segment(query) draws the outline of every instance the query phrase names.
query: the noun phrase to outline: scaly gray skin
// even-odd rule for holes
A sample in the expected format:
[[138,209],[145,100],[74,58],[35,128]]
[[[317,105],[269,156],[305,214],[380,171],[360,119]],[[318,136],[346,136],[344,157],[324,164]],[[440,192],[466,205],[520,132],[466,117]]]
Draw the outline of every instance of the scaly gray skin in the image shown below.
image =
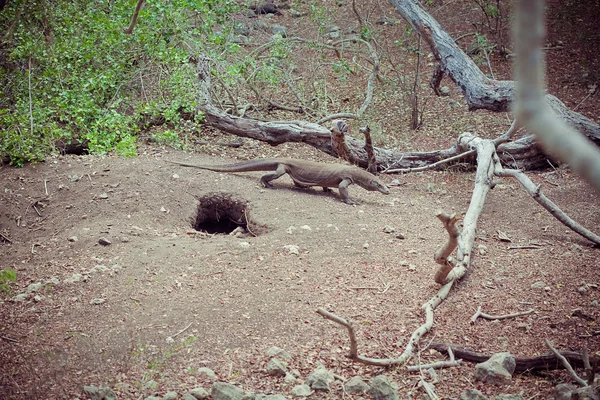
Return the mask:
[[167,161],[182,166],[204,169],[216,172],[226,172],[273,171],[262,176],[260,180],[264,187],[273,187],[270,182],[287,173],[291,178],[296,186],[302,187],[321,186],[326,192],[330,188],[337,187],[343,202],[350,204],[357,204],[349,199],[347,187],[351,184],[356,184],[370,191],[378,191],[384,194],[390,194],[388,187],[374,175],[357,167],[338,164],[330,164],[294,159],[266,159],[252,160],[234,164],[218,165],[202,165],[171,161]]

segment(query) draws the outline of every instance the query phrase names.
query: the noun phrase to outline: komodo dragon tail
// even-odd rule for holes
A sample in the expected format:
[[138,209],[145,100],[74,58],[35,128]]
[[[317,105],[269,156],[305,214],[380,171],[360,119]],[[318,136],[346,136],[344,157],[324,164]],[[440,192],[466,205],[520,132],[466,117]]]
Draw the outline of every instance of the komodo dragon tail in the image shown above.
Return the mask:
[[264,159],[260,160],[251,160],[234,164],[214,165],[206,165],[186,163],[174,161],[167,161],[167,162],[187,167],[190,167],[208,170],[216,172],[239,172],[262,171],[272,171],[276,170],[279,164],[279,161],[272,159]]

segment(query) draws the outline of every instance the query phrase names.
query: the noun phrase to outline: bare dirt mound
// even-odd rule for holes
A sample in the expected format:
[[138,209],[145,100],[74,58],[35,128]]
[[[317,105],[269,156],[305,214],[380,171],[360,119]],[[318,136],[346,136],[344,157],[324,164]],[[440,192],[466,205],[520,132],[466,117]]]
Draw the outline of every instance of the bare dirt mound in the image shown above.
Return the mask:
[[[346,332],[314,313],[320,305],[356,322],[363,354],[388,357],[401,352],[411,332],[424,321],[419,307],[435,293],[433,253],[446,237],[434,214],[437,209],[464,212],[472,185],[470,174],[432,173],[404,176],[388,197],[351,186],[349,195],[361,205],[349,206],[340,202],[337,193],[295,188],[287,177],[274,182],[276,189],[263,189],[258,182],[261,173],[222,174],[170,165],[164,159],[209,163],[226,161],[204,156],[155,149],[135,159],[70,155],[20,169],[2,167],[0,231],[9,241],[0,242],[2,268],[15,268],[19,277],[11,296],[25,293],[21,302],[5,300],[0,304],[0,386],[2,398],[76,397],[86,383],[112,386],[123,399],[210,384],[196,372],[201,367],[210,367],[223,379],[260,392],[289,393],[282,378],[264,376],[265,350],[276,345],[292,353],[291,366],[307,376],[319,361],[343,377],[362,373],[367,378],[381,373],[381,369],[352,364],[344,358],[348,346]],[[522,357],[546,352],[542,340],[549,337],[558,349],[577,349],[586,344],[594,353],[600,349],[598,336],[590,336],[599,319],[598,299],[598,252],[536,205],[514,182],[505,181],[492,192],[484,210],[476,245],[481,245],[471,273],[436,313],[435,341],[447,341],[481,351],[507,350]],[[198,209],[198,196],[219,192],[245,203],[254,222],[268,228],[254,236],[239,237],[199,233],[191,226]],[[551,180],[545,192],[575,218],[592,229],[600,227],[599,198],[575,177],[565,173],[532,176],[539,183]],[[447,377],[436,389],[443,396],[455,398],[461,389],[471,386],[471,365],[440,372]],[[533,315],[499,322],[478,321],[474,326],[468,320],[480,304],[487,313],[500,314],[534,308]],[[552,380],[521,376],[514,382],[525,396],[550,393]],[[385,372],[402,385],[401,395],[412,389],[418,378],[398,369]],[[512,244],[497,240],[497,229],[511,237]],[[439,353],[422,353],[424,359],[438,359]],[[540,247],[508,248],[535,242]],[[535,282],[544,282],[544,288],[531,288]],[[383,232],[386,225],[395,228],[393,233]],[[102,237],[112,244],[99,244]]]

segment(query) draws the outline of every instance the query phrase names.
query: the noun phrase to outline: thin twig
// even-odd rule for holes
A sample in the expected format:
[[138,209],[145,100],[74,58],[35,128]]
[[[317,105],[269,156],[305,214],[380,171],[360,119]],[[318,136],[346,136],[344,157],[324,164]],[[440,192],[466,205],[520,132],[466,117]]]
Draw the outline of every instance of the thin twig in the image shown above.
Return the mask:
[[490,320],[498,320],[518,317],[519,316],[526,315],[532,313],[535,309],[530,309],[526,311],[502,315],[492,315],[481,312],[481,306],[479,306],[475,314],[471,318],[471,323],[475,323],[476,319],[479,317]]
[[46,178],[44,181],[44,185],[45,191],[46,196],[48,196],[47,182]]
[[11,342],[16,342],[14,343],[18,342],[17,340],[6,336],[0,336],[1,339]]
[[173,338],[179,335],[188,329],[192,324],[192,322],[190,323],[184,328],[182,330],[171,336]]

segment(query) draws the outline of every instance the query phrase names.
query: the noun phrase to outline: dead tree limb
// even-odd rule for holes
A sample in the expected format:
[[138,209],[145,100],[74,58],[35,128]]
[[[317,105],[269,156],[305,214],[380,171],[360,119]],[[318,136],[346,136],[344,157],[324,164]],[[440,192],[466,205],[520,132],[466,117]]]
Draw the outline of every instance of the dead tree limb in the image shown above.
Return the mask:
[[365,144],[364,148],[367,155],[368,164],[367,169],[370,173],[376,174],[377,170],[377,161],[374,153],[371,135],[370,134],[370,128],[368,125],[358,130],[364,135],[365,139]]
[[[487,78],[477,66],[460,48],[442,28],[439,23],[414,0],[388,0],[402,16],[429,45],[438,64],[436,74],[432,80],[432,87],[439,95],[439,84],[445,73],[461,88],[470,110],[484,109],[501,112],[509,111],[515,98],[515,83],[511,81],[500,81]],[[600,125],[584,116],[569,109],[557,98],[549,94],[544,96],[544,100],[553,113],[565,121],[569,125],[577,129],[594,142],[600,145]]]
[[[514,372],[517,372],[564,369],[564,365],[559,360],[554,353],[551,353],[529,358],[523,357],[515,357],[516,367]],[[478,363],[487,361],[493,354],[478,353],[459,346],[451,345],[447,343],[432,343],[429,347],[443,354],[447,354],[449,348],[453,351],[456,357],[469,362]],[[583,359],[581,353],[570,351],[560,351],[559,353],[568,360],[570,364],[578,368],[584,368]],[[591,360],[592,365],[595,365],[597,370],[600,366],[600,357],[593,356]]]
[[435,216],[443,223],[444,227],[448,233],[449,237],[448,241],[439,249],[436,252],[434,256],[434,260],[441,265],[434,278],[435,282],[439,284],[443,284],[446,277],[455,265],[455,261],[450,257],[450,255],[458,245],[458,238],[460,235],[460,230],[457,225],[460,215],[456,213],[449,215],[442,212],[438,211]]
[[568,360],[554,348],[550,342],[546,338],[545,342],[548,347],[555,355],[572,377],[580,386],[584,387],[588,386],[586,381],[579,377],[573,369]]

